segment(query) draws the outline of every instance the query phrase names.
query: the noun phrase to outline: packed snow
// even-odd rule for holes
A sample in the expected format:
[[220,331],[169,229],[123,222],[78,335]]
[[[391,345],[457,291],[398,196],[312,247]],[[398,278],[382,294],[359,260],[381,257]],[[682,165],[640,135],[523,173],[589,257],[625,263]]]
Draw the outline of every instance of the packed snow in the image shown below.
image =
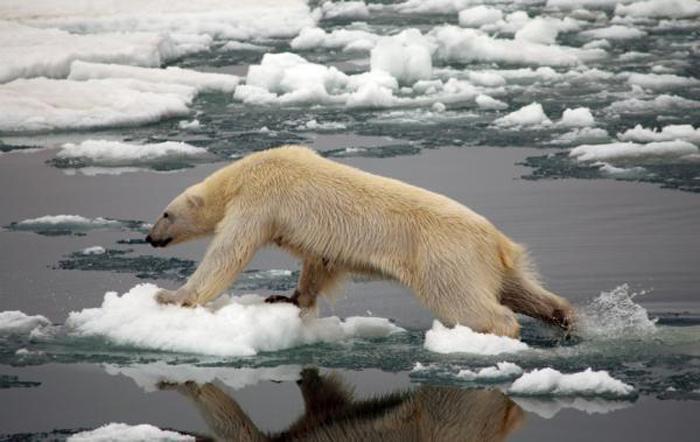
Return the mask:
[[80,159],[90,166],[112,167],[131,166],[147,166],[159,161],[168,160],[197,159],[208,154],[206,149],[193,146],[186,143],[169,141],[149,144],[136,144],[116,141],[88,139],[77,144],[69,143],[63,145],[56,157],[62,159]]
[[634,395],[634,387],[612,377],[604,370],[594,371],[590,368],[578,373],[564,374],[552,368],[534,369],[524,374],[520,378],[516,379],[508,389],[508,394],[528,396],[592,396],[615,397],[629,397]]
[[159,305],[154,298],[159,288],[151,284],[139,284],[120,297],[115,291],[107,293],[101,306],[70,313],[66,325],[74,336],[100,336],[118,345],[126,345],[147,349],[221,356],[251,356],[260,352],[281,350],[303,345],[321,342],[334,342],[355,338],[369,338],[384,337],[404,330],[383,318],[371,317],[352,317],[342,320],[337,317],[313,318],[301,318],[297,307],[286,303],[266,304],[263,297],[252,295],[236,297],[222,296],[208,307],[184,308],[173,305]]
[[165,442],[174,441],[196,441],[195,437],[182,434],[173,431],[163,430],[149,424],[131,425],[123,423],[110,423],[96,429],[80,432],[70,436],[66,439],[71,442],[126,442],[149,441]]
[[426,332],[424,346],[428,350],[439,353],[470,353],[484,355],[492,355],[504,353],[511,353],[523,351],[529,348],[526,344],[516,339],[489,334],[475,332],[466,326],[458,325],[452,328],[448,328],[435,319],[431,329]]

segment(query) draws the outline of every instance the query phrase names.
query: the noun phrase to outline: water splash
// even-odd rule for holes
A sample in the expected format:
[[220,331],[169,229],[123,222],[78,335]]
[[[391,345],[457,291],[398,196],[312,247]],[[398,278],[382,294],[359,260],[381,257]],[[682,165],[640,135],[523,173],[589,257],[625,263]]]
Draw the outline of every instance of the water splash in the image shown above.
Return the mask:
[[656,320],[649,318],[647,310],[635,302],[634,298],[646,292],[635,293],[631,291],[628,284],[623,284],[608,292],[604,291],[579,312],[580,320],[580,333],[584,338],[597,339],[644,338],[657,332]]

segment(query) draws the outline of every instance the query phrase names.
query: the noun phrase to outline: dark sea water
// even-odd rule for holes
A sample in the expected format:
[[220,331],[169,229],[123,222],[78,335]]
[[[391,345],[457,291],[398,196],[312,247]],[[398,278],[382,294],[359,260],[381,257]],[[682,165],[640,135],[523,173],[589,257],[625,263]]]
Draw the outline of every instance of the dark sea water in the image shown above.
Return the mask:
[[[583,440],[696,441],[700,432],[700,229],[699,170],[697,156],[654,155],[610,161],[616,172],[570,157],[569,149],[579,144],[617,142],[616,135],[639,124],[657,129],[672,124],[699,125],[700,85],[640,90],[628,85],[629,72],[649,73],[657,64],[684,78],[698,79],[698,16],[664,24],[651,17],[623,23],[647,32],[645,38],[611,41],[608,58],[581,66],[555,68],[556,75],[520,77],[513,74],[494,96],[510,105],[507,110],[483,110],[471,101],[448,103],[443,111],[430,104],[380,108],[354,108],[313,102],[265,106],[244,104],[221,92],[204,92],[195,99],[189,119],[196,117],[203,126],[197,130],[180,129],[178,117],[140,126],[42,133],[0,133],[0,280],[0,310],[48,317],[41,331],[0,329],[0,440],[57,440],[113,422],[151,425],[208,440],[249,440],[259,432],[281,440],[307,437],[313,440]],[[513,239],[527,245],[548,287],[575,303],[585,328],[568,342],[541,324],[522,317],[524,352],[494,356],[433,353],[422,346],[433,317],[405,288],[386,281],[351,280],[333,300],[323,302],[319,315],[386,317],[406,331],[385,337],[347,339],[243,356],[178,353],[147,345],[125,345],[105,337],[77,336],[67,323],[69,313],[101,306],[106,292],[124,293],[143,281],[176,289],[196,267],[205,250],[207,241],[154,250],[142,241],[148,226],[173,197],[230,161],[248,153],[287,143],[306,144],[337,161],[442,193],[483,214]],[[601,369],[635,389],[630,395],[588,394],[521,396],[509,393],[509,381],[468,381],[458,376],[460,370],[476,370],[503,361],[514,362],[527,371],[550,367],[564,373]],[[250,65],[259,64],[264,52],[294,52],[311,61],[353,74],[368,70],[368,54],[324,48],[292,50],[289,37],[259,41],[267,50],[214,50],[184,56],[168,63],[183,68],[245,76]],[[139,142],[183,141],[208,151],[198,158],[165,157],[146,163],[120,165],[138,170],[119,170],[88,157],[68,160],[55,156],[59,145],[102,138]],[[295,286],[301,264],[274,248],[260,251],[229,293],[289,294]],[[442,24],[456,24],[457,12],[408,13],[389,8],[373,9],[362,27],[343,17],[319,22],[324,31],[356,28],[385,36],[413,26],[425,33]],[[561,141],[569,129],[556,124],[565,108],[588,106],[605,135],[593,141]],[[504,62],[442,60],[434,61],[434,79],[467,78],[470,72],[524,68]],[[554,124],[505,129],[494,125],[494,120],[537,100]],[[69,223],[27,227],[22,220],[61,213],[113,220],[92,228]],[[496,3],[505,13],[524,9],[532,16],[562,18],[574,13],[549,8],[542,2]],[[666,93],[694,102],[625,110],[612,104],[627,99],[651,100]],[[556,43],[577,48],[588,42],[578,31],[560,32]],[[617,24],[610,6],[581,29]],[[97,245],[106,249],[104,254],[86,255],[80,251]],[[415,90],[401,92],[411,99],[423,96]]]

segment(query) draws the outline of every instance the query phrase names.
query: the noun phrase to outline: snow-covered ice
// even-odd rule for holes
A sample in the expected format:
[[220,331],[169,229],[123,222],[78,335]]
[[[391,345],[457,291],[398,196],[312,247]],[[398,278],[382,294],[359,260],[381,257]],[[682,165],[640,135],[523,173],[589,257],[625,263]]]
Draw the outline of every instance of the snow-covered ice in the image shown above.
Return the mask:
[[475,332],[466,326],[458,325],[452,328],[448,328],[435,319],[431,329],[426,332],[424,346],[428,350],[439,353],[470,353],[484,355],[492,355],[504,353],[512,353],[527,350],[529,347],[524,343],[516,339],[489,334]]
[[158,161],[168,160],[195,159],[209,154],[206,149],[193,146],[186,143],[169,141],[149,144],[137,144],[114,141],[89,139],[77,144],[68,143],[63,145],[56,157],[62,159],[80,159],[92,166],[110,167],[133,166],[146,166]]
[[645,128],[641,125],[636,125],[634,128],[628,129],[622,133],[618,134],[618,138],[622,141],[629,141],[641,143],[646,143],[656,141],[666,141],[681,140],[686,141],[700,146],[700,128],[695,128],[688,123],[683,125],[669,125],[662,127],[660,131],[652,128]]
[[616,6],[614,11],[616,15],[639,17],[668,18],[673,18],[677,19],[684,18],[690,18],[700,16],[700,1],[696,0],[647,0],[645,1],[639,1],[627,4],[627,2],[622,2]]
[[320,7],[323,19],[335,19],[339,18],[350,19],[365,19],[369,17],[370,11],[367,5],[364,1],[338,1],[334,2],[330,1],[325,1]]
[[551,368],[534,369],[524,374],[520,378],[516,379],[508,389],[508,394],[528,396],[592,396],[615,397],[629,397],[634,395],[634,387],[612,377],[605,370],[595,371],[589,368],[581,372],[565,374]]
[[570,156],[576,158],[577,161],[604,161],[628,159],[657,158],[679,158],[688,155],[698,153],[699,148],[693,144],[685,141],[676,140],[674,141],[668,141],[652,142],[644,144],[629,142],[622,142],[603,144],[577,146],[570,151]]
[[622,40],[640,38],[648,34],[646,32],[633,27],[621,25],[613,25],[608,27],[593,29],[581,32],[580,35],[587,38],[593,39]]
[[546,115],[541,104],[534,102],[521,108],[493,121],[496,126],[510,127],[539,126],[551,124],[551,120]]
[[81,432],[69,436],[67,440],[71,442],[127,442],[150,441],[162,442],[177,441],[196,441],[195,437],[178,433],[173,431],[164,430],[149,424],[130,425],[123,423],[109,423],[95,429]]
[[628,83],[642,87],[646,89],[661,90],[691,87],[700,85],[700,80],[692,77],[686,77],[670,74],[658,74],[650,73],[646,74],[636,73],[630,73],[628,79]]
[[84,255],[101,255],[106,253],[106,249],[104,247],[100,246],[93,246],[82,249],[80,253]]
[[475,27],[477,28],[483,25],[497,22],[503,18],[503,14],[500,9],[483,5],[479,5],[460,11],[458,17],[460,25],[464,27]]
[[432,60],[428,42],[422,34],[417,29],[408,29],[392,37],[381,39],[371,51],[370,64],[372,70],[387,72],[403,84],[412,84],[419,80],[429,80],[432,76]]
[[523,373],[522,368],[516,364],[511,362],[504,361],[496,363],[496,366],[486,367],[476,371],[465,369],[459,371],[456,376],[461,379],[469,381],[490,382],[499,382],[508,381],[518,377]]
[[301,318],[297,307],[290,304],[266,304],[263,297],[252,295],[237,297],[223,296],[207,307],[187,308],[171,305],[159,305],[154,298],[159,288],[151,284],[140,284],[121,296],[114,292],[107,293],[101,306],[71,313],[65,323],[73,335],[102,337],[116,344],[156,350],[223,356],[251,356],[259,352],[280,350],[320,342],[335,342],[353,338],[369,338],[384,337],[404,330],[385,319],[376,317],[352,317],[342,320],[337,317],[311,318]]
[[30,332],[38,327],[46,326],[51,324],[47,318],[41,315],[28,315],[20,311],[4,311],[0,313],[0,331],[3,335],[12,334],[25,334]]
[[558,124],[569,127],[584,127],[593,126],[595,122],[594,118],[589,108],[585,107],[581,107],[573,109],[566,109],[563,113],[562,117]]

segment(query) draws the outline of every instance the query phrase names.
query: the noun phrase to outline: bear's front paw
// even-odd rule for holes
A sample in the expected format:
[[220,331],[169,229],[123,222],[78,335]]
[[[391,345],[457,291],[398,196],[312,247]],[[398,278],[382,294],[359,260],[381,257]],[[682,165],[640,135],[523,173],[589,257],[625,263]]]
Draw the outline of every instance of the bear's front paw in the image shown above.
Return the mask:
[[283,295],[270,295],[272,296],[269,296],[265,299],[265,303],[291,303],[295,305],[298,305],[296,299],[292,297],[288,297]]
[[161,289],[156,296],[156,300],[159,304],[164,305],[171,304],[180,305],[186,307],[193,307],[196,303],[187,291],[180,289],[176,291]]

